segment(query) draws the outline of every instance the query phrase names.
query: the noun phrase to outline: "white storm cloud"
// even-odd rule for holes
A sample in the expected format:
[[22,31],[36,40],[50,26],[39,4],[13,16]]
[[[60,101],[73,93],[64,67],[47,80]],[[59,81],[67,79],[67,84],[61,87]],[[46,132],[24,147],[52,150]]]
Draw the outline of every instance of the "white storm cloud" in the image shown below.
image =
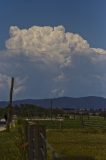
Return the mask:
[[39,59],[43,59],[47,61],[49,60],[58,62],[58,63],[66,65],[64,66],[68,65],[71,61],[70,52],[74,53],[75,52],[81,52],[86,50],[89,49],[89,45],[86,40],[83,39],[80,35],[67,32],[65,32],[65,28],[63,26],[51,27],[47,27],[49,26],[42,27],[34,26],[28,29],[21,29],[16,26],[11,26],[10,29],[10,37],[6,42],[6,48],[10,50],[13,50],[13,54],[18,53],[23,53],[31,57],[31,56]]
[[[46,26],[43,27],[37,26],[30,27],[29,29],[21,29],[16,26],[10,26],[10,38],[6,42],[6,49],[4,54],[0,54],[0,73],[6,76],[15,76],[17,83],[14,91],[16,95],[19,95],[23,90],[24,96],[28,97],[28,95],[32,96],[43,97],[58,96],[62,96],[66,95],[71,96],[97,95],[101,95],[101,86],[105,86],[104,79],[106,63],[106,50],[98,48],[91,48],[89,43],[82,37],[78,34],[73,33],[69,32],[66,32],[63,26],[52,27]],[[0,85],[3,86],[3,83]]]
[[106,50],[105,50],[98,48],[91,48],[88,42],[83,38],[79,35],[74,33],[69,32],[65,32],[65,28],[62,26],[53,27],[47,26],[42,27],[38,26],[34,26],[29,28],[30,29],[20,29],[19,27],[15,26],[11,26],[10,29],[10,37],[6,42],[6,48],[9,50],[11,50],[12,54],[20,54],[20,53],[30,57],[34,61],[41,61],[45,63],[49,63],[53,62],[61,64],[61,67],[67,66],[71,64],[71,55],[75,53],[80,54],[78,53],[83,53],[85,54],[90,53],[97,54],[101,55],[106,54]]
[[98,54],[105,55],[106,55],[106,50],[104,50],[100,48],[92,48],[93,51]]
[[83,39],[80,35],[71,33],[69,32],[65,32],[65,28],[63,26],[51,27],[47,27],[49,26],[42,27],[34,26],[28,29],[21,29],[16,26],[11,26],[10,29],[10,39],[6,41],[6,46],[8,49],[12,49],[19,50],[21,49],[27,52],[32,52],[36,54],[36,52],[39,52],[43,54],[43,52],[48,52],[52,50],[53,50],[53,53],[57,53],[59,50],[59,53],[64,52],[69,52],[74,50],[77,51],[89,48],[89,45],[86,40]]

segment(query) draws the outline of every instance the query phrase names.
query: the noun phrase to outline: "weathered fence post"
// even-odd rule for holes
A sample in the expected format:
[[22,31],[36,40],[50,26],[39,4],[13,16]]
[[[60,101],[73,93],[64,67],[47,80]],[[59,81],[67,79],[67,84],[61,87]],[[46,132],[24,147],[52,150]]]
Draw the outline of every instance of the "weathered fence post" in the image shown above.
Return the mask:
[[10,94],[9,101],[8,110],[7,121],[7,125],[6,128],[8,132],[10,129],[10,124],[12,120],[12,102],[13,92],[14,82],[14,78],[12,76],[11,83]]
[[47,160],[47,156],[46,143],[46,132],[44,126],[37,124],[33,123],[29,123],[28,126],[27,128],[26,126],[28,136],[25,137],[27,137],[28,145],[28,160]]

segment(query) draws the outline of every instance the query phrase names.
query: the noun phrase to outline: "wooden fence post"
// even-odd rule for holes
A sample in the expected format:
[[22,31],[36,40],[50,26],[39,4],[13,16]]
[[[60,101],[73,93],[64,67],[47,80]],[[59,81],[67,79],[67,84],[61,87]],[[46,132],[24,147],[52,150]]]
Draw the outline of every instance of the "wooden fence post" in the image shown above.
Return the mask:
[[47,156],[46,141],[46,132],[44,126],[37,124],[31,123],[27,125],[29,126],[27,128],[26,126],[28,136],[25,137],[27,137],[28,145],[28,160],[47,160]]
[[7,121],[7,125],[6,128],[8,132],[10,129],[10,124],[12,120],[12,104],[13,92],[14,82],[14,78],[12,76],[11,83],[10,93],[9,97],[10,95],[9,100],[8,110]]

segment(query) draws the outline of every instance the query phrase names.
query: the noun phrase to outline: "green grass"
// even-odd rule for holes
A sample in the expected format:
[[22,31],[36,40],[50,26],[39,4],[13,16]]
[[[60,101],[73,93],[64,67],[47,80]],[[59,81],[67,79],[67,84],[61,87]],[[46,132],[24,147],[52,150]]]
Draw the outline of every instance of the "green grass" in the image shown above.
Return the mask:
[[81,121],[77,119],[78,120],[71,120],[65,119],[67,120],[59,121],[57,120],[53,121],[55,120],[51,121],[53,120],[39,121],[39,125],[40,124],[44,125],[47,129],[60,129],[65,128],[63,129],[68,128],[66,129],[71,128],[81,128],[82,127],[81,122]]
[[[80,117],[78,117],[74,120],[75,119],[67,119],[61,122],[57,121],[41,121],[38,123],[45,125],[45,126],[47,130],[47,137],[48,141],[54,149],[57,154],[57,156],[62,157],[59,159],[67,160],[106,160],[106,120],[105,120],[101,117],[90,117],[89,121],[86,116],[85,118],[84,116],[84,122],[86,122],[90,124],[90,126],[88,127],[83,127],[81,123]],[[0,160],[23,160],[25,159],[24,154],[23,147],[22,149],[23,138],[16,127],[9,132],[9,133],[5,131],[1,132],[0,133]],[[52,150],[48,149],[48,156],[49,154],[48,160],[51,160],[51,151]],[[22,123],[20,120],[20,124]]]
[[47,135],[49,143],[52,144],[53,148],[54,148],[58,155],[62,156],[62,155],[66,157],[62,159],[75,160],[105,160],[106,154],[106,121],[103,117],[99,117],[91,116],[89,120],[87,116],[83,117],[83,119],[85,124],[87,123],[90,125],[86,126],[82,126],[81,120],[79,116],[77,116],[75,120],[73,119],[66,119],[60,123],[59,121],[46,121],[40,122],[40,123],[45,125],[48,130],[47,131]]
[[25,149],[28,149],[23,147],[25,143],[24,138],[24,134],[23,136],[21,127],[18,127],[10,129],[10,132],[4,131],[0,132],[0,160],[26,160],[27,154],[27,150]]
[[73,119],[66,119],[60,122],[59,120],[51,121],[53,120],[39,121],[40,124],[46,125],[44,126],[48,129],[64,129],[77,128],[81,128],[86,127],[87,124],[87,127],[92,128],[101,128],[106,129],[106,119],[105,121],[103,117],[99,117],[91,116],[89,120],[87,116],[84,116],[83,119],[84,125],[83,127],[81,119],[78,115],[75,120]]
[[20,160],[20,153],[18,147],[18,141],[17,136],[18,138],[17,131],[13,129],[12,129],[10,133],[9,131],[9,133],[5,131],[1,132],[0,133],[0,160]]
[[53,147],[58,154],[59,155],[61,156],[62,155],[66,156],[67,158],[64,159],[73,160],[105,160],[106,158],[106,134],[99,130],[95,130],[95,129],[91,131],[92,130],[86,129],[66,129],[64,130],[48,130],[47,135],[49,143],[52,144]]

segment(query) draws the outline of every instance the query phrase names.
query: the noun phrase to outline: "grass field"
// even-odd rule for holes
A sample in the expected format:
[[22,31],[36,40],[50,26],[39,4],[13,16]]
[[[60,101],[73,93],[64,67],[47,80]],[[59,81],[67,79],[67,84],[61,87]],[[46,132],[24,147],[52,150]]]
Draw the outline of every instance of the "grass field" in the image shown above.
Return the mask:
[[83,124],[82,122],[82,118],[79,116],[78,115],[74,121],[73,117],[72,119],[66,119],[62,121],[57,120],[53,121],[55,120],[51,121],[52,120],[44,121],[39,121],[39,123],[45,125],[48,130],[48,128],[51,129],[63,129],[78,128],[84,128],[82,127],[86,128],[85,127],[89,128],[93,129],[91,128],[95,128],[98,129],[96,128],[104,129],[105,131],[106,127],[106,121],[103,117],[97,116],[91,116],[88,120],[88,117],[86,116],[83,117]]
[[[60,158],[62,155],[64,160],[106,160],[106,120],[105,120],[101,117],[91,117],[89,121],[85,116],[83,121],[90,125],[88,126],[82,126],[82,124],[78,116],[75,121],[72,119],[68,120],[68,119],[61,122],[57,121],[46,121],[38,122],[45,125],[47,129],[47,139],[49,143],[54,149],[56,153]],[[24,155],[22,158],[23,153],[22,142],[21,143],[22,138],[18,133],[17,127],[16,129],[12,129],[10,133],[5,132],[7,131],[0,132],[0,160],[23,160],[25,159]],[[49,156],[48,160],[51,160],[50,156],[51,156],[50,152],[52,152],[48,149]]]
[[18,141],[18,137],[19,137],[17,133],[17,130],[12,129],[10,133],[8,133],[5,131],[0,132],[0,160],[21,160],[21,155],[18,147],[18,143],[21,143],[19,142]]
[[102,133],[104,132],[99,130],[79,129],[67,129],[63,130],[49,130],[47,134],[48,140],[50,144],[52,144],[53,147],[58,154],[59,155],[63,155],[67,157],[67,158],[64,159],[73,160],[106,160],[106,133]]

